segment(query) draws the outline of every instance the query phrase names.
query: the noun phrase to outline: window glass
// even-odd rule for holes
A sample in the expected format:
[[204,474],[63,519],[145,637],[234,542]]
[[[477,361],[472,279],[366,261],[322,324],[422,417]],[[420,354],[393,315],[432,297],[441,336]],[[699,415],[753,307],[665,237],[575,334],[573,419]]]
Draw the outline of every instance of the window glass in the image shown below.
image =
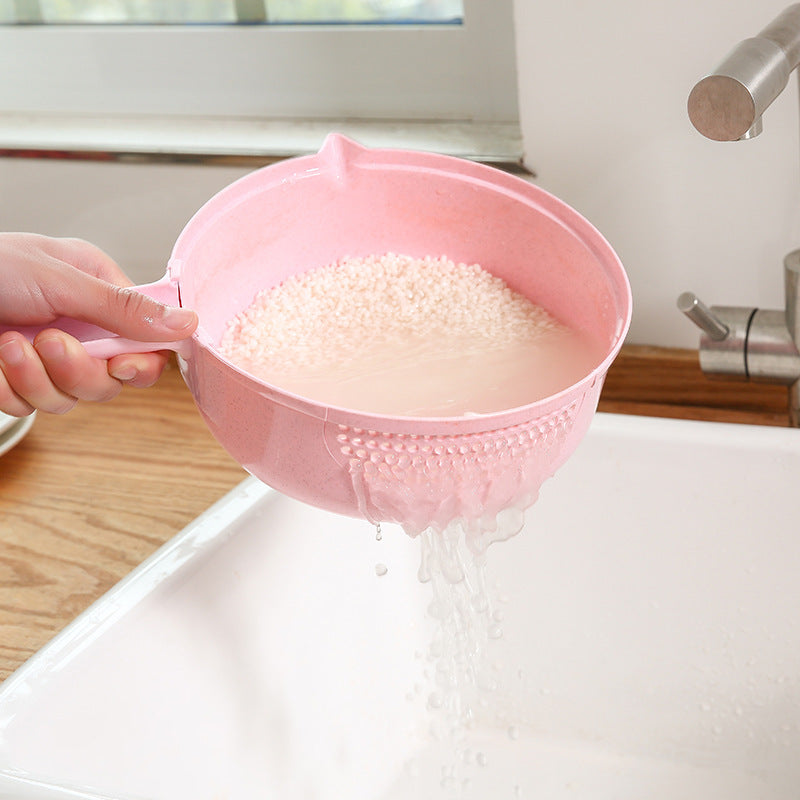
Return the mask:
[[463,14],[463,3],[459,0],[325,0],[321,3],[317,0],[266,0],[269,21],[284,23],[323,22],[406,22],[411,21],[433,23],[461,23]]
[[127,118],[162,125],[174,120],[204,120],[223,136],[225,123],[252,120],[275,127],[288,120],[298,125],[321,122],[332,129],[344,121],[358,120],[396,125],[391,136],[401,137],[405,123],[449,124],[459,142],[463,126],[518,123],[512,0],[0,0],[0,49],[0,75],[15,76],[0,83],[0,116],[11,115],[15,125],[34,114],[79,125],[85,120],[102,129],[106,119],[122,125]]
[[85,24],[155,23],[159,24],[208,23],[236,23],[236,3],[231,0],[23,0],[23,5],[27,6],[29,15],[39,13],[40,21],[46,24],[80,23]]
[[438,23],[460,24],[463,18],[463,0],[0,0],[0,23],[55,24],[224,24],[237,23],[295,24]]

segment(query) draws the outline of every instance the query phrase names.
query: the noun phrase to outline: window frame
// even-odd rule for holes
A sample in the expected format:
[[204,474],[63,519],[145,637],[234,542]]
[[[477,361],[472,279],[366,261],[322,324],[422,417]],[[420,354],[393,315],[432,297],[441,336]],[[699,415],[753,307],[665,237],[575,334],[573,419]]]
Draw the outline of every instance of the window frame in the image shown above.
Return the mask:
[[0,69],[7,78],[0,86],[0,114],[100,115],[121,118],[219,117],[228,119],[293,120],[353,119],[514,123],[518,117],[512,0],[464,0],[464,23],[459,25],[212,25],[174,26],[144,25],[74,26],[20,25],[0,26]]

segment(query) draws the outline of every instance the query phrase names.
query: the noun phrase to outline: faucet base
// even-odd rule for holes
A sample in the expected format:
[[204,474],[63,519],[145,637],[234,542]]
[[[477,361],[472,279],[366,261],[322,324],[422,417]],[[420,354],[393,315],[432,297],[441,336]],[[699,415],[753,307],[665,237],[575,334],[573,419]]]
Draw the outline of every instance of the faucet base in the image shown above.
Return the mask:
[[730,378],[789,386],[789,417],[791,426],[800,427],[800,354],[797,344],[800,339],[800,316],[797,311],[800,300],[800,249],[786,255],[784,261],[786,310],[769,310],[740,307],[714,306],[707,308],[691,293],[683,293],[678,299],[678,308],[703,330],[700,341],[700,367],[710,377]]

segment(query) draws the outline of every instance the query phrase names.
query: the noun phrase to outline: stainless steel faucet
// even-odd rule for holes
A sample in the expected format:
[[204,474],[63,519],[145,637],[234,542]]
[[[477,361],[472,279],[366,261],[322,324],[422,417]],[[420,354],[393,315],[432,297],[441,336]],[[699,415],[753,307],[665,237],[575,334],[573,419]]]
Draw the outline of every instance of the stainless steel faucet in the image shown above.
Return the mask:
[[[800,250],[795,250],[784,258],[785,292],[785,310],[780,310],[719,306],[706,307],[692,292],[684,292],[678,299],[678,308],[701,328],[700,363],[702,370],[711,377],[739,377],[743,380],[783,384],[789,387],[789,419],[791,426],[800,427],[800,263]],[[699,132],[713,140],[730,141],[748,139],[762,132],[762,114],[786,86],[790,75],[800,63],[800,3],[788,7],[754,38],[746,39],[736,46],[715,71],[697,83],[688,97],[688,115]]]

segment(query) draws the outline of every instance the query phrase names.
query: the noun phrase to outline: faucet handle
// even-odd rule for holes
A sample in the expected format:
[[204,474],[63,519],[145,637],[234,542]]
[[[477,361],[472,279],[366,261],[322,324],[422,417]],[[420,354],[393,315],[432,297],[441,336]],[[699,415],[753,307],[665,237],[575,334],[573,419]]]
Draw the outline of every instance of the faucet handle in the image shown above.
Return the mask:
[[719,342],[727,338],[731,330],[692,292],[684,292],[678,297],[677,304],[678,309],[700,328],[711,340]]

